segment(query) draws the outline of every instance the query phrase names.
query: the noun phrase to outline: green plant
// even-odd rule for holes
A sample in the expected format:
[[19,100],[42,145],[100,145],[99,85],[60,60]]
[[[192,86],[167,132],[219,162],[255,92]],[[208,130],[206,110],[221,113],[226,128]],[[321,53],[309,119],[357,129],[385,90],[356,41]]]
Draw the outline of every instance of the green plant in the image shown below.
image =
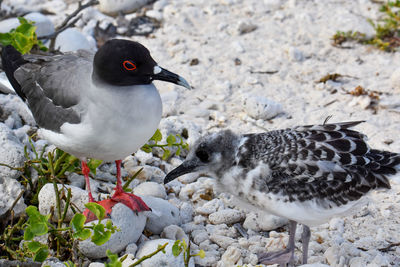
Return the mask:
[[0,33],[0,43],[5,46],[7,45],[11,45],[23,54],[30,52],[32,48],[36,45],[38,46],[40,50],[46,51],[47,49],[40,40],[37,39],[36,30],[37,26],[34,26],[34,22],[28,20],[22,17],[18,17],[20,24],[16,29],[12,29],[9,33]]
[[[163,154],[162,159],[165,160],[169,158],[171,154],[171,151],[166,148],[168,147],[172,147],[170,148],[176,147],[177,149],[175,153],[178,157],[180,154],[182,149],[184,149],[188,150],[189,148],[188,144],[187,144],[179,134],[175,135],[171,134],[166,138],[166,144],[159,144],[162,139],[162,135],[159,129],[157,129],[153,136],[150,138],[149,143],[144,145],[141,149],[143,151],[148,153],[152,152],[153,147],[154,148],[160,148],[163,150]],[[176,140],[179,139],[179,142]]]
[[388,1],[380,7],[379,11],[383,13],[383,17],[381,21],[375,22],[370,19],[367,20],[373,27],[375,31],[375,35],[369,38],[363,33],[355,31],[351,31],[345,32],[339,31],[332,37],[334,45],[341,46],[342,43],[346,41],[355,41],[363,44],[367,44],[372,45],[380,49],[388,52],[392,52],[396,50],[400,45],[400,0],[394,1]]
[[[77,240],[83,240],[90,237],[93,243],[100,245],[107,241],[115,230],[109,220],[105,225],[100,222],[89,227],[84,225],[86,218],[83,214],[77,213],[77,209],[70,202],[72,192],[63,185],[66,180],[66,172],[76,172],[81,173],[79,159],[59,149],[45,153],[46,145],[39,151],[37,151],[30,137],[30,147],[25,146],[24,151],[26,159],[22,167],[15,167],[0,163],[0,166],[4,166],[21,172],[20,183],[26,188],[28,193],[24,195],[25,202],[32,204],[25,210],[29,217],[25,224],[26,214],[21,215],[17,223],[13,224],[13,216],[11,221],[0,236],[0,252],[4,258],[25,261],[28,256],[40,262],[48,256],[49,249],[55,251],[57,257],[63,260],[70,260],[74,258],[74,248]],[[148,143],[141,149],[147,152],[151,152],[153,148],[160,148],[164,151],[163,158],[168,158],[171,154],[167,147],[177,147],[176,155],[180,154],[182,149],[188,149],[188,144],[184,142],[181,136],[169,135],[166,140],[167,144],[161,144],[162,134],[158,129]],[[38,204],[38,195],[42,187],[48,183],[53,183],[56,199],[56,206],[50,215],[41,215],[36,208]],[[99,218],[103,218],[105,213],[104,208],[95,203],[88,203],[87,207]],[[96,174],[96,169],[103,161],[92,159],[87,162],[92,173]],[[68,209],[72,209],[75,214],[67,228],[64,222]],[[32,239],[49,233],[48,244],[42,244]],[[128,190],[128,185],[142,171],[140,170],[124,184],[124,190]],[[56,223],[50,223],[49,219],[56,214]],[[24,238],[26,242],[22,248],[18,245]],[[151,254],[143,257],[140,262],[156,254]],[[74,262],[68,261],[65,266],[73,266]],[[37,179],[33,179],[33,169],[37,174]],[[165,246],[161,246],[157,253],[164,250]],[[63,200],[65,204],[63,208],[61,204]],[[25,232],[22,237],[21,232]]]
[[69,227],[63,227],[55,226],[49,222],[51,215],[41,215],[35,206],[30,206],[26,208],[26,212],[29,217],[25,224],[24,235],[24,239],[26,241],[27,254],[32,256],[34,261],[43,262],[47,257],[49,253],[49,248],[47,244],[43,244],[34,240],[35,237],[42,236],[46,234],[53,235],[57,241],[56,256],[60,257],[60,243],[67,248],[72,249],[72,244],[75,244],[74,240],[85,240],[91,237],[91,241],[97,245],[101,245],[108,241],[111,236],[117,229],[114,225],[113,227],[111,220],[107,221],[106,225],[102,224],[101,221],[105,216],[105,209],[98,204],[92,202],[85,205],[90,211],[94,213],[98,220],[96,224],[93,222],[90,226],[85,226],[86,217],[82,214],[76,213],[72,219]]
[[176,240],[172,248],[172,252],[175,257],[179,256],[182,252],[183,254],[183,256],[185,267],[187,267],[189,266],[189,262],[191,257],[200,256],[198,257],[203,258],[205,257],[205,253],[204,250],[200,250],[198,253],[194,254],[190,254],[190,243],[189,241],[189,246],[184,239],[181,240]]

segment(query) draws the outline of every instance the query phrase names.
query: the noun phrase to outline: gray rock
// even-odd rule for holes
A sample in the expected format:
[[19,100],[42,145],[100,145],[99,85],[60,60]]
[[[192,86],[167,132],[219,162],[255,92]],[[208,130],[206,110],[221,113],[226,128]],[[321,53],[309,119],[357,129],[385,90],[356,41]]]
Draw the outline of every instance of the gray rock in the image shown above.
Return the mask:
[[125,13],[129,13],[134,11],[142,7],[151,2],[150,0],[121,0],[117,1],[109,0],[100,0],[99,10],[104,13],[110,15],[115,15],[119,13],[120,12]]
[[[13,179],[9,179],[2,177],[0,177],[0,215],[2,215],[8,211],[20,193],[23,189],[23,186],[17,181]],[[13,209],[16,216],[18,216],[25,211],[26,205],[25,205],[23,197],[21,197]]]
[[127,167],[125,164],[125,168],[130,176],[132,176],[138,171],[143,168],[143,170],[138,174],[139,175],[135,178],[144,181],[152,181],[158,183],[163,183],[163,180],[166,174],[160,169],[156,167],[152,166],[144,165],[146,166],[132,166],[128,165]]
[[246,218],[243,224],[243,228],[250,229],[254,231],[268,231],[276,229],[286,224],[288,221],[287,219],[270,214],[266,213],[261,213],[249,212],[251,213],[247,214]]
[[231,209],[224,209],[226,210],[221,210],[213,213],[209,215],[209,219],[212,224],[230,224],[238,222],[244,219],[245,218],[245,214],[244,213],[237,210]]
[[[40,191],[38,196],[39,202],[39,210],[41,214],[49,214],[52,208],[52,207],[56,207],[56,199],[53,184],[47,183],[49,184],[44,185]],[[68,185],[65,185],[65,196],[69,187],[71,190],[71,198],[70,202],[74,204],[78,208],[82,211],[86,209],[84,205],[88,202],[88,193],[87,191],[77,187]],[[74,214],[71,208],[69,208],[66,215],[66,221],[70,221]],[[59,218],[56,211],[53,217],[54,222]],[[60,202],[62,211],[64,209],[65,201]],[[63,185],[59,184],[58,185],[59,192],[63,187]]]
[[288,54],[291,61],[298,62],[304,61],[305,58],[302,51],[295,47],[290,47],[288,50]]
[[36,29],[36,33],[38,37],[49,35],[55,32],[54,26],[51,20],[46,16],[40,13],[36,12],[33,12],[23,16],[27,19],[35,22]]
[[221,266],[236,266],[237,263],[241,257],[241,250],[238,248],[234,246],[229,246],[222,256],[221,255],[221,259],[219,262]]
[[166,226],[173,225],[180,225],[180,216],[179,209],[165,200],[158,198],[150,196],[141,196],[143,201],[153,210],[148,215],[147,213],[147,218],[146,229],[155,234],[160,234]]
[[244,110],[249,116],[255,119],[267,120],[273,118],[280,113],[284,112],[283,111],[282,105],[278,103],[264,97],[244,94],[242,97],[242,101]]
[[34,126],[37,124],[34,120],[31,112],[25,103],[21,100],[19,96],[15,95],[0,95],[0,104],[3,111],[3,116],[7,117],[11,115],[15,118],[15,116],[11,114],[15,113],[18,117],[19,115],[26,125]]
[[48,258],[42,263],[42,267],[48,266],[53,267],[65,267],[65,264],[58,259],[54,257],[50,257],[52,258]]
[[225,207],[224,206],[223,202],[219,199],[214,199],[207,202],[202,206],[196,208],[196,213],[203,215],[208,215],[215,212],[221,208]]
[[88,267],[103,267],[106,265],[100,262],[93,262],[91,263],[90,263]]
[[205,241],[205,240],[209,239],[209,236],[207,232],[203,229],[198,229],[200,230],[194,230],[192,233],[192,235],[194,243],[198,244],[198,245]]
[[[15,94],[15,92],[7,78],[5,72],[1,72],[0,75],[0,92],[4,93],[5,94]],[[0,23],[0,28],[1,26],[1,22],[3,22],[2,20]]]
[[76,173],[70,173],[67,177],[68,181],[69,181],[71,186],[74,186],[80,188],[84,188],[85,186],[85,180],[83,175],[80,175]]
[[192,221],[193,215],[193,209],[192,205],[186,202],[183,202],[180,208],[180,214],[181,222],[183,223],[187,223],[191,221]]
[[[5,125],[4,123],[0,123],[0,163],[9,165],[11,167],[16,168],[23,167],[25,159],[24,152],[24,148],[20,141],[10,128]],[[4,166],[0,166],[0,177],[5,178],[12,179],[16,179],[21,175],[21,171],[14,170]]]
[[167,195],[166,194],[165,188],[160,184],[153,182],[145,182],[137,186],[133,189],[133,193],[138,195],[147,196],[151,196],[163,199],[165,199]]
[[186,243],[190,242],[189,241],[188,237],[184,231],[183,230],[183,229],[176,225],[170,225],[166,227],[165,227],[163,231],[160,236],[167,239],[177,240],[181,240],[185,239]]
[[244,34],[249,33],[257,29],[257,25],[255,25],[246,21],[240,21],[237,26],[237,31],[239,35],[243,35]]
[[211,234],[210,236],[210,240],[217,244],[219,246],[225,249],[229,247],[229,246],[235,242],[235,239],[234,239],[230,237],[217,234]]
[[126,255],[127,254],[130,254],[135,255],[136,251],[137,253],[138,245],[137,247],[136,243],[130,243],[132,244],[128,244],[125,250]]
[[[88,258],[95,259],[102,258],[106,256],[106,250],[110,249],[112,253],[118,253],[125,249],[127,245],[136,242],[142,233],[144,229],[146,222],[146,217],[143,211],[136,215],[133,211],[126,206],[118,202],[113,208],[111,214],[111,219],[114,225],[118,227],[121,230],[112,234],[110,240],[104,244],[100,246],[96,245],[89,240],[85,240],[80,242],[78,246],[80,251]],[[101,222],[105,223],[110,219],[106,219]],[[89,225],[93,222],[89,222],[88,225]]]
[[[185,267],[184,262],[182,254],[177,257],[173,256],[172,251],[172,247],[175,241],[170,239],[158,239],[156,240],[152,240],[144,242],[140,247],[136,255],[137,260],[138,259],[153,252],[157,249],[158,245],[162,245],[168,243],[165,249],[166,253],[159,253],[141,263],[141,267],[152,267],[156,266],[171,267]],[[194,267],[194,260],[192,257],[189,262],[189,267]]]
[[75,51],[81,49],[91,50],[93,48],[89,42],[85,35],[83,35],[80,31],[75,28],[68,28],[57,36],[55,43],[55,48],[60,50],[62,52]]
[[[37,12],[33,12],[24,16],[27,20],[34,21],[35,23],[37,36],[39,37],[47,35],[54,33],[54,26],[52,22],[49,18],[42,14]],[[0,22],[0,32],[4,33],[8,32],[12,29],[14,29],[20,25],[19,20],[16,18],[12,18],[1,21]]]

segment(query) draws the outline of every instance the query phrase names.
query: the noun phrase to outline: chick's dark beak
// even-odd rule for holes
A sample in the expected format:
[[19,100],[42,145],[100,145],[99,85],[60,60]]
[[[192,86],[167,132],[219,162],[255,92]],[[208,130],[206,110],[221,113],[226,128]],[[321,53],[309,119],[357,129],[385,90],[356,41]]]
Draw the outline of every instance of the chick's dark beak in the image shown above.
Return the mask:
[[151,75],[152,80],[159,80],[174,83],[178,85],[182,86],[190,90],[191,89],[192,89],[188,82],[182,77],[174,73],[162,68],[158,66],[155,66],[153,75]]
[[198,166],[198,162],[195,160],[189,160],[182,163],[182,164],[167,174],[164,180],[164,184],[166,184],[178,177],[182,175],[196,171],[196,169]]

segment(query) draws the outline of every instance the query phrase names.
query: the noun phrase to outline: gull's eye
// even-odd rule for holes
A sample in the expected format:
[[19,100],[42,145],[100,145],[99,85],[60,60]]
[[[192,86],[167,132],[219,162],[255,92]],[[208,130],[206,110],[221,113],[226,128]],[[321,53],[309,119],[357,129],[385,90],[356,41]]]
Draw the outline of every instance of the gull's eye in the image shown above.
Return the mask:
[[209,161],[209,155],[206,151],[202,150],[198,150],[197,152],[196,150],[196,155],[200,160],[201,161],[205,163]]
[[128,60],[126,60],[123,62],[123,66],[126,70],[131,71],[135,70],[137,68],[135,64]]

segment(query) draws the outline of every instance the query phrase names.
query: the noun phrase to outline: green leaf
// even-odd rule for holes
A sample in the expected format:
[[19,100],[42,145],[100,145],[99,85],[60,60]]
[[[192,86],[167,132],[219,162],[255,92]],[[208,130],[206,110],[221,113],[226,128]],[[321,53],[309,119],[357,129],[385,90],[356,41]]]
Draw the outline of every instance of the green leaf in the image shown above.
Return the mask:
[[16,32],[14,36],[15,37],[14,42],[15,40],[15,48],[20,52],[23,54],[24,54],[28,53],[31,49],[33,45],[33,43],[24,35],[22,33]]
[[24,235],[24,240],[28,240],[26,241],[32,240],[35,236],[33,232],[32,234],[31,227],[29,226],[25,228]]
[[32,241],[28,243],[28,249],[35,253],[42,247],[42,244],[40,242],[36,241]]
[[26,213],[28,214],[29,218],[27,223],[28,225],[23,236],[27,238],[26,240],[30,240],[32,235],[37,236],[45,234],[48,232],[48,226],[47,226],[50,215],[46,215],[46,216],[40,214],[35,206],[30,206],[26,208]]
[[109,240],[111,236],[111,232],[109,231],[105,231],[104,229],[104,225],[100,223],[100,224],[95,225],[93,228],[93,235],[91,239],[92,242],[99,246],[104,244],[105,243]]
[[177,151],[174,153],[178,156],[179,156],[181,152],[181,147],[178,147]]
[[31,228],[31,232],[36,236],[38,236],[46,234],[48,232],[48,228],[47,223],[39,222],[34,222],[36,223],[32,223]]
[[151,149],[150,145],[146,144],[142,146],[141,149],[143,151],[147,153],[151,153],[152,151],[152,147]]
[[28,215],[30,220],[39,221],[40,221],[40,217],[41,215],[38,211],[37,207],[33,206],[28,206],[25,211],[26,211],[27,215]]
[[164,152],[162,158],[164,161],[168,159],[171,153],[169,150],[164,150]]
[[96,174],[96,169],[101,165],[102,161],[103,160],[92,159],[91,158],[87,164],[90,170],[93,174]]
[[106,229],[110,230],[113,234],[115,231],[115,226],[114,228],[113,224],[111,220],[108,220],[106,223]]
[[89,209],[97,218],[98,220],[102,220],[105,216],[106,212],[105,208],[98,204],[94,202],[90,202],[90,203],[85,204],[85,207]]
[[170,134],[167,138],[166,140],[169,145],[172,146],[176,141],[176,137],[174,135]]
[[108,249],[106,252],[107,257],[109,258],[110,262],[105,264],[106,267],[121,267],[122,265],[122,264],[118,259],[118,255],[116,254],[114,254]]
[[74,233],[73,236],[75,238],[79,238],[81,240],[85,240],[89,238],[90,236],[91,238],[91,231],[88,229],[81,229],[83,230]]
[[157,129],[153,136],[152,136],[150,140],[155,140],[153,141],[158,142],[162,140],[162,135],[159,129]]
[[73,231],[78,232],[82,230],[84,226],[84,224],[86,220],[86,216],[82,215],[84,214],[76,213],[72,219],[70,223],[71,228],[72,226]]
[[18,19],[21,25],[22,24],[29,24],[28,20],[23,17],[18,17]]
[[30,24],[21,24],[21,25],[17,27],[16,31],[24,35],[28,38],[34,38],[35,34],[36,27]]
[[49,253],[48,249],[43,247],[41,248],[40,248],[38,252],[35,255],[33,259],[38,262],[43,262],[47,257]]
[[0,43],[4,46],[11,45],[13,41],[13,38],[12,34],[8,33],[0,33]]
[[180,252],[181,254],[182,249],[180,245],[180,240],[176,240],[173,245],[172,248],[172,253],[175,257],[179,256]]

